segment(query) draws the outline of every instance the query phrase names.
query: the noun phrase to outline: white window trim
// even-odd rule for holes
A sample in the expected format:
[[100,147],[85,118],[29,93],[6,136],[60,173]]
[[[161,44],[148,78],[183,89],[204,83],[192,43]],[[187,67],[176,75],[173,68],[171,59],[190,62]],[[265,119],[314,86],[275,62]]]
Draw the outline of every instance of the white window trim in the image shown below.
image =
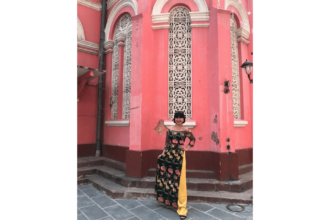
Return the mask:
[[[196,125],[196,121],[187,121],[182,125],[189,128],[194,128]],[[164,125],[167,126],[173,126],[176,124],[172,121],[164,121]]]
[[105,123],[107,126],[111,126],[124,127],[129,127],[129,120],[113,120],[109,121],[105,121]]
[[245,127],[248,123],[248,121],[242,120],[234,120],[234,127]]

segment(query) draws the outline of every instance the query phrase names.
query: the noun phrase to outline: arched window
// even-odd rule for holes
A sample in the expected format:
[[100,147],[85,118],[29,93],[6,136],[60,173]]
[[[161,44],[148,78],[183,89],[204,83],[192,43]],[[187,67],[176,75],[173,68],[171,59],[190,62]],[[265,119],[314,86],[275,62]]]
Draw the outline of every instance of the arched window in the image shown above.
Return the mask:
[[192,82],[191,59],[191,21],[188,9],[184,7],[180,6],[175,8],[170,12],[170,16],[169,41],[169,66],[168,87],[169,91],[168,102],[168,118],[172,120],[175,111],[183,111],[188,119],[192,119]]
[[231,50],[232,70],[232,84],[233,104],[233,109],[234,119],[240,119],[241,117],[240,96],[240,88],[239,67],[239,61],[238,56],[239,58],[238,52],[237,35],[236,33],[237,29],[237,25],[233,15],[232,15],[230,19],[231,39]]
[[[121,17],[116,26],[114,33],[114,45],[113,49],[112,70],[112,98],[113,104],[111,110],[111,119],[118,119],[118,105],[122,105],[122,117],[120,118],[126,119],[130,118],[130,103],[131,81],[131,48],[132,26],[132,22],[131,18],[129,14],[125,14],[125,15]],[[119,62],[123,60],[123,73],[119,73]],[[124,46],[124,53],[120,55],[119,48],[120,46]],[[123,96],[122,103],[118,103],[119,95]],[[122,91],[118,91],[119,89],[119,83],[123,83]],[[122,74],[123,81],[119,82],[120,74]],[[119,56],[123,56],[121,60]]]

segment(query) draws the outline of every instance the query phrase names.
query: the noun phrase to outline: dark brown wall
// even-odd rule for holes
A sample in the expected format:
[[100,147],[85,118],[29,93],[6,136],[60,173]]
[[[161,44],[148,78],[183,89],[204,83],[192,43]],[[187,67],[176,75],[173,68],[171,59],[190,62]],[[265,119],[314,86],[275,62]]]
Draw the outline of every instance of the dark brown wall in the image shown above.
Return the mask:
[[80,157],[84,157],[95,156],[96,146],[96,144],[94,143],[90,144],[78,144],[77,147],[77,155],[78,159]]
[[236,150],[236,152],[238,155],[238,164],[239,166],[247,164],[249,164],[253,163],[253,148],[249,148],[247,149],[242,149]]
[[110,145],[102,144],[102,156],[115,160],[120,162],[125,163],[126,159],[126,151],[130,148],[128,147],[120,146]]

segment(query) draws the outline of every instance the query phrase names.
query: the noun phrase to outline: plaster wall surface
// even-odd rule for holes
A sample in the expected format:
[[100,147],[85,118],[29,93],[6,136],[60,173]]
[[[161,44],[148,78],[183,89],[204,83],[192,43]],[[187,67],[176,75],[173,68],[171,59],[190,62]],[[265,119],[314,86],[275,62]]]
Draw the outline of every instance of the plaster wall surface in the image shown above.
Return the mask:
[[[230,22],[229,24],[230,10],[216,9],[217,1],[211,0],[206,1],[210,14],[210,21],[201,23],[210,23],[208,28],[192,28],[192,120],[196,122],[196,127],[192,129],[196,139],[196,144],[192,151],[204,151],[227,152],[225,138],[231,137],[231,151],[252,147],[252,86],[240,68],[242,115],[242,119],[248,121],[248,125],[241,128],[234,127],[232,108],[231,92],[225,95],[223,91],[223,82],[231,79]],[[138,0],[138,16],[131,7],[126,6],[117,13],[110,29],[109,40],[113,39],[114,28],[117,22],[124,13],[129,13],[132,18],[132,58],[131,81],[131,115],[129,127],[110,127],[103,124],[103,143],[111,145],[128,146],[130,150],[138,151],[152,149],[163,149],[165,142],[165,134],[157,135],[153,130],[159,119],[169,120],[167,116],[168,106],[167,102],[168,98],[168,29],[152,30],[151,13],[156,0],[144,1]],[[86,40],[98,43],[100,18],[100,12],[78,5],[78,16],[84,28]],[[111,92],[112,53],[107,53],[105,60],[106,65],[104,103],[104,120],[111,120],[110,98]],[[98,56],[78,52],[78,65],[83,65],[94,68],[98,68]],[[250,54],[252,50],[251,41],[253,41],[251,30],[250,39],[250,44],[239,43],[240,52],[239,63],[251,58]],[[162,13],[167,13],[180,1],[168,0],[162,9]],[[197,11],[198,7],[194,1],[181,1],[180,6],[185,4],[193,11]],[[96,109],[97,101],[97,91],[89,96],[89,103],[95,103],[89,110]],[[210,137],[213,132],[218,136],[218,144]],[[246,1],[241,1],[244,8],[248,7]],[[224,8],[224,1],[220,1],[220,8]],[[115,4],[107,11],[108,17]],[[86,131],[90,131],[94,127],[90,125]],[[252,29],[252,20],[249,16],[250,25]],[[78,122],[78,142],[80,136]],[[232,8],[233,13],[238,13],[236,9]],[[95,117],[95,131],[96,133],[96,115]],[[216,115],[217,122],[213,123]]]

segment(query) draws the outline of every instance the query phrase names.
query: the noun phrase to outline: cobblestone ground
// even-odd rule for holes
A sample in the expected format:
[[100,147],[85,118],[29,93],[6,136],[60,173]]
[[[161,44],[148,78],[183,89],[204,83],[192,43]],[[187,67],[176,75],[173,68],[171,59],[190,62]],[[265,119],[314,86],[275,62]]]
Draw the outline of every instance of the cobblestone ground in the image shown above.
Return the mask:
[[[176,212],[158,204],[155,200],[136,200],[112,199],[106,195],[100,192],[91,185],[78,186],[77,195],[78,211],[77,209],[78,220],[139,220],[176,220],[180,219]],[[188,216],[185,220],[252,220],[253,210],[253,205],[243,205],[246,210],[239,212],[234,212],[242,209],[236,206],[231,206],[232,212],[226,208],[227,204],[193,203],[188,202],[187,209],[188,207]]]

